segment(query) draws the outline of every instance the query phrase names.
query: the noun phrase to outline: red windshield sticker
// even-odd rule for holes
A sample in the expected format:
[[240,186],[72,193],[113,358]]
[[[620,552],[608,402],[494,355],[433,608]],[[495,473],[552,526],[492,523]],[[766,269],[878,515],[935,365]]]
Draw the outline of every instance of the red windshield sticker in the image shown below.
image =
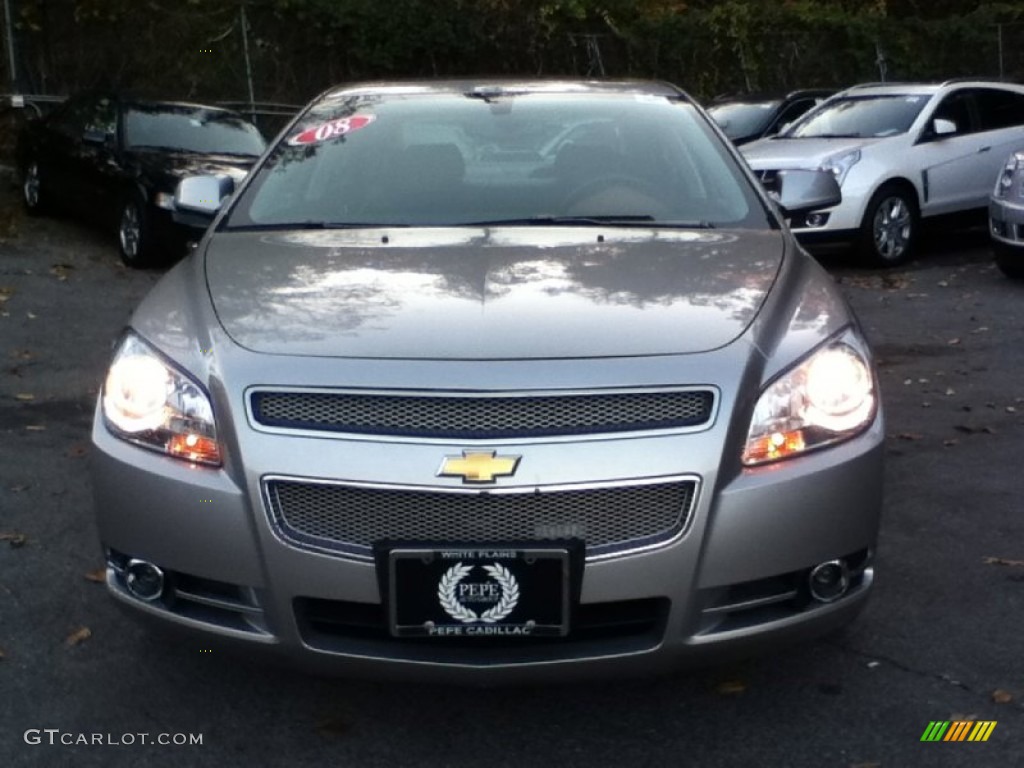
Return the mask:
[[349,117],[342,118],[311,127],[288,139],[287,143],[292,146],[299,146],[312,144],[349,134],[370,124],[375,120],[375,115],[357,115]]

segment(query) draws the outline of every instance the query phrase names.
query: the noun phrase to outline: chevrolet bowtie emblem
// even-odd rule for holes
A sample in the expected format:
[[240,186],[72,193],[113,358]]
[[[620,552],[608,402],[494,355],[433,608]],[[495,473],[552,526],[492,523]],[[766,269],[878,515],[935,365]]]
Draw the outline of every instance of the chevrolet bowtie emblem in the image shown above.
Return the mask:
[[497,456],[495,451],[463,451],[462,456],[445,456],[437,476],[448,477],[461,477],[464,483],[470,484],[493,483],[496,477],[514,475],[521,456]]

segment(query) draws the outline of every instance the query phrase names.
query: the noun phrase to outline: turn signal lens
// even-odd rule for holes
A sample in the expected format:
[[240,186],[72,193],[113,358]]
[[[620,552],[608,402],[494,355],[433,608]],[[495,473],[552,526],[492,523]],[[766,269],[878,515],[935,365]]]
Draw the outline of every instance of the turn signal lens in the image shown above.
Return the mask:
[[122,342],[109,369],[102,395],[102,411],[108,428],[112,434],[132,443],[188,461],[217,466],[222,462],[211,403],[203,389],[183,372],[167,362],[137,336],[128,334]]
[[801,454],[809,450],[843,441],[859,433],[873,421],[877,410],[874,376],[862,342],[850,331],[846,338],[835,341],[820,349],[769,385],[758,400],[741,460],[749,466],[778,460]]

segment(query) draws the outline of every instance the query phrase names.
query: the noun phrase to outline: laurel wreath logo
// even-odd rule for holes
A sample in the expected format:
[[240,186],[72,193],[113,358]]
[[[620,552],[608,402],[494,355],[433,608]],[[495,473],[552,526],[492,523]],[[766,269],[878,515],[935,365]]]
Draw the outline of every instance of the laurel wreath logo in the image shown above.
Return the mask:
[[464,623],[476,622],[495,623],[507,617],[515,608],[519,599],[519,589],[517,581],[510,571],[498,563],[482,567],[498,583],[502,590],[502,596],[495,605],[479,614],[459,601],[456,595],[457,585],[472,572],[474,566],[463,565],[460,561],[447,570],[440,580],[437,593],[440,604],[449,616]]

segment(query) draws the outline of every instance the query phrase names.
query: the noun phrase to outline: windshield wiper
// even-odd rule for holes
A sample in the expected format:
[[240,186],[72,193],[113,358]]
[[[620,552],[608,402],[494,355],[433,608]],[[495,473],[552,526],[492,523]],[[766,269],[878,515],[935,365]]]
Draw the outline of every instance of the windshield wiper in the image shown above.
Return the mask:
[[557,216],[549,215],[464,222],[457,226],[511,226],[534,225],[544,226],[553,225],[629,225],[640,222],[645,223],[656,221],[652,215],[603,215],[585,216],[573,215]]
[[861,138],[863,138],[862,134],[853,132],[849,133],[825,133],[809,135],[793,136],[787,136],[786,138],[828,139]]
[[638,215],[551,216],[540,216],[465,222],[461,226],[548,226],[590,226],[594,225],[613,226],[631,226],[637,224],[657,228],[702,229],[712,229],[716,227],[711,221],[689,221],[657,220],[653,215]]
[[258,232],[265,231],[312,230],[329,230],[402,228],[410,226],[405,224],[370,222],[337,222],[308,220],[306,221],[262,223],[235,225],[228,225],[227,229],[234,231]]

